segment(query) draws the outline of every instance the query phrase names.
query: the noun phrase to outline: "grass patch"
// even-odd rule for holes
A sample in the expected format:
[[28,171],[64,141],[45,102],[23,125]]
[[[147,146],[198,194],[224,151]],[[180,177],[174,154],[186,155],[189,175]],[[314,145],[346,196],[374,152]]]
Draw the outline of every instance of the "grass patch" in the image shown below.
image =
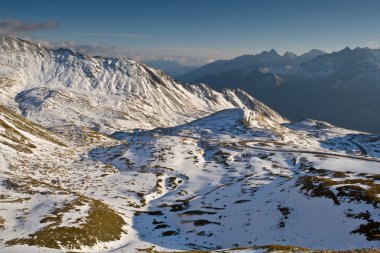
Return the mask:
[[[66,147],[66,145],[51,134],[51,132],[43,127],[32,122],[12,112],[5,107],[0,104],[0,114],[1,114],[18,129],[31,134],[60,146]],[[28,139],[18,131],[1,120],[0,125],[1,126],[11,132],[7,132],[13,137],[10,138],[15,138],[16,135],[19,138],[24,141]],[[29,144],[32,145],[34,144]]]
[[[168,187],[172,190],[175,190],[178,186],[177,181],[177,177],[176,177],[172,176],[174,177],[169,177],[168,183]],[[179,183],[182,183],[182,180],[179,180]]]
[[165,214],[162,211],[158,210],[156,211],[137,211],[135,212],[135,216],[139,216],[141,214],[146,214],[152,216],[161,216]]
[[3,120],[1,118],[0,120],[0,126],[3,130],[4,131],[0,133],[0,136],[12,141],[12,142],[24,144],[30,148],[35,148],[35,146],[29,142],[30,140],[23,135],[18,131]]
[[32,195],[40,193],[40,191],[33,190],[33,187],[37,187],[41,186],[41,184],[34,180],[20,180],[16,181],[15,179],[7,178],[2,182],[6,189],[15,191],[15,192]]
[[288,253],[299,252],[322,253],[379,253],[379,250],[374,248],[370,249],[364,249],[342,250],[313,250],[301,247],[294,246],[288,245],[277,245],[273,244],[273,245],[258,246],[244,247],[238,247],[226,249],[204,250],[179,251],[162,251],[156,250],[154,246],[147,248],[141,249],[137,249],[136,248],[137,252],[152,253],[177,253],[181,252],[182,253],[205,253],[218,252],[229,253],[245,251],[252,251],[263,250],[263,252],[281,252]]
[[25,201],[27,201],[31,199],[30,197],[20,198],[13,198],[9,196],[6,196],[2,194],[0,194],[0,203],[21,203]]
[[235,204],[240,204],[250,202],[250,200],[242,199],[244,200],[238,200],[233,203]]
[[305,248],[288,245],[277,245],[273,244],[275,245],[269,245],[261,247],[258,247],[258,249],[266,249],[266,252],[304,252],[311,251]]
[[222,225],[218,222],[214,222],[204,219],[199,219],[197,220],[181,221],[181,223],[193,223],[194,226],[203,226],[211,224]]
[[380,222],[370,221],[370,222],[363,224],[362,224],[356,229],[351,232],[365,235],[367,239],[367,240],[371,241],[375,241],[375,240],[379,241],[380,239]]
[[282,216],[282,217],[279,222],[278,225],[279,228],[284,228],[285,226],[285,222],[288,218],[291,213],[291,209],[288,207],[286,207],[279,205],[278,204],[277,208],[281,214]]
[[165,231],[161,233],[161,235],[166,237],[167,236],[179,235],[178,234],[180,233],[178,231],[170,230],[169,231]]
[[0,143],[13,149],[19,152],[25,153],[27,154],[31,154],[34,152],[31,149],[22,145],[9,143],[10,142],[0,141]]
[[172,204],[170,205],[164,204],[159,207],[171,207],[170,211],[173,212],[177,212],[187,210],[190,206],[190,201],[197,196],[195,196],[185,199],[178,199],[175,201],[183,204]]
[[162,188],[163,188],[161,184],[162,182],[163,184],[163,179],[157,179],[155,187],[155,192],[156,190],[157,194],[162,194]]
[[5,219],[4,218],[0,216],[0,230],[3,230],[5,227]]
[[[295,186],[300,186],[302,191],[307,195],[313,197],[324,197],[333,200],[335,204],[339,205],[341,200],[339,200],[344,198],[350,201],[365,202],[374,205],[374,207],[377,207],[380,201],[378,195],[380,192],[380,185],[376,183],[372,180],[367,178],[363,179],[349,179],[338,181],[336,181],[330,178],[315,176],[303,176],[298,179]],[[337,195],[330,188],[334,186],[336,186]],[[362,188],[356,184],[361,184],[367,186],[367,188]],[[344,185],[342,186],[338,186],[336,185]]]
[[154,230],[159,229],[161,229],[171,227],[169,225],[165,224],[158,224],[160,225],[156,225],[154,228]]
[[186,211],[178,215],[181,216],[185,216],[200,215],[211,215],[216,214],[216,212],[212,212],[199,210],[188,210],[190,211]]
[[[349,202],[354,201],[359,203],[362,202],[373,205],[377,209],[380,201],[379,195],[380,186],[367,176],[361,179],[348,179],[336,181],[330,178],[315,176],[303,176],[298,179],[295,186],[300,186],[300,190],[303,191],[306,196],[311,197],[324,197],[332,200],[336,205],[340,205],[341,202],[345,201]],[[368,213],[362,213],[356,214],[346,213],[347,218],[362,219],[366,221],[366,223],[362,224],[356,229],[351,232],[353,233],[358,233],[366,236],[367,240],[380,240],[380,223],[373,220]],[[336,195],[330,188],[335,187]],[[365,185],[365,188],[358,185],[358,184]]]
[[[118,240],[120,240],[123,233],[127,233],[123,230],[123,226],[126,224],[123,218],[107,205],[98,200],[88,199],[84,197],[79,197],[71,202],[67,203],[64,207],[56,209],[47,217],[41,220],[41,223],[52,222],[52,223],[25,238],[14,239],[5,243],[8,245],[15,245],[24,244],[34,246],[60,249],[71,250],[81,249],[84,246],[91,247],[101,242],[108,242]],[[74,210],[87,203],[89,206],[88,214],[84,221],[83,220],[79,226],[71,227],[61,226],[64,213]]]

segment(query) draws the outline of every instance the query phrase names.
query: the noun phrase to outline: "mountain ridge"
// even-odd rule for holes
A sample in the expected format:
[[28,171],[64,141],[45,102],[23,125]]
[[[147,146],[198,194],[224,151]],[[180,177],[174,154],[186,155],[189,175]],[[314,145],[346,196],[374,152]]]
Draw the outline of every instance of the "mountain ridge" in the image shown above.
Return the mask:
[[[2,98],[13,108],[18,108],[23,115],[43,125],[50,127],[71,121],[82,122],[88,127],[95,128],[101,128],[106,131],[147,127],[168,126],[184,122],[190,114],[195,118],[206,115],[210,111],[234,107],[233,103],[245,106],[242,102],[236,103],[237,97],[233,95],[234,91],[213,92],[212,98],[204,96],[203,92],[207,92],[207,87],[200,85],[188,89],[160,71],[148,67],[135,61],[122,58],[107,58],[84,55],[68,49],[51,50],[29,42],[12,38],[2,39],[0,45],[0,64],[8,66],[2,70],[4,78],[15,79],[2,84]],[[66,115],[60,113],[59,108],[65,108]],[[254,100],[245,92],[248,100]],[[78,112],[77,108],[82,108],[82,112]],[[142,112],[144,120],[140,120]],[[41,122],[41,118],[45,118],[45,122]]]
[[380,94],[380,49],[358,48],[351,49],[347,48],[328,54],[319,55],[308,61],[298,64],[288,65],[278,62],[273,65],[264,64],[256,66],[252,66],[205,75],[192,81],[205,83],[217,90],[225,88],[233,89],[238,87],[243,89],[287,117],[291,120],[296,121],[306,117],[330,122],[342,127],[372,132],[380,132],[380,121],[376,115],[376,109],[380,105],[377,98]]
[[264,51],[258,54],[252,55],[245,55],[239,56],[230,60],[219,60],[209,64],[202,66],[199,68],[184,74],[184,75],[177,77],[180,81],[192,82],[198,79],[207,73],[208,75],[213,74],[244,68],[264,66],[287,65],[292,65],[299,64],[303,62],[308,61],[318,56],[327,53],[321,50],[313,49],[306,53],[302,54],[298,56],[295,53],[287,52],[282,55],[278,54],[276,50],[272,49],[269,51]]

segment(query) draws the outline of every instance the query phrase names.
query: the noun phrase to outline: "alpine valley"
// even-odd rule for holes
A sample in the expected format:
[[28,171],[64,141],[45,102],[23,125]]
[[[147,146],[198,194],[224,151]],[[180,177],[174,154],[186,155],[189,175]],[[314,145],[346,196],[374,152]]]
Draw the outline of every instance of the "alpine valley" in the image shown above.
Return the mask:
[[181,84],[162,72],[135,61],[122,58],[93,57],[67,49],[51,49],[17,38],[0,38],[0,252],[178,252],[267,252],[271,251],[294,252],[316,252],[350,250],[361,252],[378,252],[380,245],[380,136],[336,127],[328,123],[309,119],[298,122],[291,122],[241,89],[215,91],[204,84]]

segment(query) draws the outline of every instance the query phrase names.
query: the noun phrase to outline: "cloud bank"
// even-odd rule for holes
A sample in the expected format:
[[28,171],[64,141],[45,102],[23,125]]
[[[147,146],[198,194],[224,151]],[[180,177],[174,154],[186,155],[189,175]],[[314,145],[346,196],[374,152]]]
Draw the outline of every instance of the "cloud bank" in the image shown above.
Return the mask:
[[[57,28],[58,24],[56,21],[34,22],[27,22],[16,19],[4,19],[0,21],[0,36],[15,36],[36,42],[40,44],[53,49],[60,48],[68,48],[84,54],[90,55],[128,57],[140,61],[159,60],[176,62],[183,65],[196,66],[211,62],[215,59],[224,58],[231,58],[248,50],[236,49],[193,48],[183,47],[162,47],[154,46],[148,47],[130,46],[126,43],[123,47],[115,47],[107,45],[94,43],[86,44],[80,43],[73,41],[66,41],[54,42],[34,39],[29,36],[33,36],[33,32],[51,30]],[[73,32],[72,34],[81,36],[104,37],[116,37],[134,40],[137,39],[146,39],[151,37],[146,34],[124,33],[101,33],[79,32]]]
[[48,21],[44,22],[36,23],[25,22],[20,20],[14,19],[6,19],[0,21],[0,36],[17,36],[21,35],[40,30],[50,30],[56,28],[59,24],[55,21]]
[[48,42],[50,41],[40,40],[35,40],[33,41],[48,48],[54,49],[61,48],[68,48],[78,52],[84,54],[95,56],[104,56],[108,57],[117,56],[123,56],[118,52],[117,52],[116,48],[111,46],[98,44],[81,44],[74,41]]

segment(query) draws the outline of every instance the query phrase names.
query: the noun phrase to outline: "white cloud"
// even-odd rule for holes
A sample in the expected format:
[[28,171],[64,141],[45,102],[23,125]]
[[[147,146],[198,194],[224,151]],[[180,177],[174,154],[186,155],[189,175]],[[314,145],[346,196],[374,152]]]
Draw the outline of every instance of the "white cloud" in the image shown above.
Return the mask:
[[380,47],[380,41],[377,41],[373,40],[368,42],[368,47],[372,49],[379,49]]
[[132,49],[134,48],[128,50],[129,54],[128,53],[129,57],[139,61],[163,60],[168,61],[175,61],[183,65],[193,66],[197,66],[213,62],[216,59],[230,59],[239,56],[243,54],[251,54],[250,50],[244,49],[234,49],[224,48],[220,49],[210,48],[200,48],[178,47],[145,47],[147,48]]
[[198,66],[210,63],[218,59],[230,59],[245,54],[253,53],[245,49],[238,49],[224,48],[220,49],[210,48],[173,47],[138,47],[126,45],[122,48],[93,43],[89,44],[82,44],[74,41],[50,42],[48,41],[34,40],[42,45],[52,48],[69,48],[84,54],[117,57],[126,57],[134,59],[141,62],[146,62],[154,60],[172,61],[187,66]]
[[124,56],[117,52],[117,51],[115,47],[105,45],[95,44],[80,44],[74,41],[51,42],[43,40],[33,40],[37,43],[46,47],[54,49],[61,48],[68,48],[84,54],[92,55],[105,56]]
[[370,40],[368,42],[368,47],[372,49],[379,49],[380,47],[380,34],[378,34],[370,36]]

